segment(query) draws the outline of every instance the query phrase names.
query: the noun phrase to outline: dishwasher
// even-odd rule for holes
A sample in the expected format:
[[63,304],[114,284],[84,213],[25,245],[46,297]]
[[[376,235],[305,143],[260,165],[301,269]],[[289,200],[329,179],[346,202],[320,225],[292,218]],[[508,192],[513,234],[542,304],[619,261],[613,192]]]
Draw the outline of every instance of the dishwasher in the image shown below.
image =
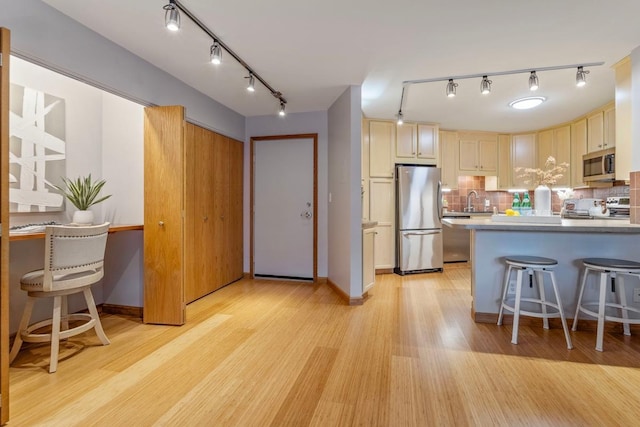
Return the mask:
[[[470,260],[470,230],[463,228],[453,228],[445,225],[443,228],[443,260],[445,263],[460,262],[465,262]],[[471,217],[462,215],[448,216],[445,213],[444,217],[447,217],[459,219],[468,219]]]

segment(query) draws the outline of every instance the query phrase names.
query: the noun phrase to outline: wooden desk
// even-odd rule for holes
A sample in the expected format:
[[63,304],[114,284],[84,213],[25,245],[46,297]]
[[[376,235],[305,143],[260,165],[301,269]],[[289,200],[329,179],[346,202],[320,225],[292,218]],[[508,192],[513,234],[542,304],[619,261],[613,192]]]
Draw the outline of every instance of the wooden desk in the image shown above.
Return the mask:
[[[10,241],[28,240],[35,239],[45,239],[45,232],[38,232],[36,233],[10,233]],[[115,224],[110,226],[109,233],[134,230],[143,230],[143,224],[121,225]]]

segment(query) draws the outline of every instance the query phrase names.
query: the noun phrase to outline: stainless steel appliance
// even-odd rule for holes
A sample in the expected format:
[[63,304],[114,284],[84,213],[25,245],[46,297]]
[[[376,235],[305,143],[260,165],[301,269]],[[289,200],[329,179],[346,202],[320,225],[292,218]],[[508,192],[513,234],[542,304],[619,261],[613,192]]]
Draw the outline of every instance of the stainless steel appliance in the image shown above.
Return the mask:
[[610,217],[630,218],[630,196],[613,196],[606,199],[606,205],[610,213]]
[[397,228],[396,251],[396,267],[394,271],[401,275],[412,273],[435,271],[442,271],[443,265],[443,241],[441,217],[441,172],[439,168],[414,165],[396,165],[396,222]]
[[611,181],[615,180],[615,148],[601,150],[583,155],[583,182],[602,181]]
[[[443,229],[443,263],[460,262],[465,262],[470,260],[470,230],[463,228],[455,228],[444,226]],[[469,216],[444,214],[445,218],[449,217],[458,218],[472,218]]]

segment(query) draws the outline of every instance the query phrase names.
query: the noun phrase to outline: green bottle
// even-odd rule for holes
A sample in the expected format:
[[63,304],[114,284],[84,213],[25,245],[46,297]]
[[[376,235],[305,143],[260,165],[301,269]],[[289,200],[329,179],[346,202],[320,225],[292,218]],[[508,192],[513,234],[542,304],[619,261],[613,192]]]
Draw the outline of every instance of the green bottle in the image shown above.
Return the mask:
[[519,212],[521,207],[521,202],[519,197],[519,193],[515,192],[514,195],[514,196],[511,209],[515,211]]
[[530,213],[531,211],[531,203],[528,192],[524,192],[523,199],[520,207],[521,213],[522,213],[526,215]]

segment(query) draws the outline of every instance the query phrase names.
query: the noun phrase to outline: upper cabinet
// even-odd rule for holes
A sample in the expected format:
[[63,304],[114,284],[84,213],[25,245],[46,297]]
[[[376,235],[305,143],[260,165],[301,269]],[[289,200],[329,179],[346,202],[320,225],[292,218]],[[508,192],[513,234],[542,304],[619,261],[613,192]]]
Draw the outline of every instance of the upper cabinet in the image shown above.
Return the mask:
[[525,183],[527,177],[518,176],[524,174],[524,172],[516,172],[515,168],[536,168],[536,134],[519,134],[512,137],[511,155],[512,175],[511,183],[514,187],[521,188],[532,188],[533,184],[531,183]]
[[543,131],[538,133],[537,150],[537,167],[541,169],[546,169],[546,162],[549,157],[554,157],[556,161],[556,166],[564,162],[570,165],[562,174],[562,178],[558,179],[555,186],[570,186],[571,182],[571,165],[572,161],[571,154],[571,126],[568,125]]
[[460,174],[473,175],[496,175],[498,162],[497,143],[497,139],[460,139],[459,144],[459,166]]
[[396,125],[396,138],[395,163],[428,164],[436,164],[438,156],[438,126],[436,125],[409,123],[404,123],[401,125]]
[[632,108],[631,104],[632,84],[632,65],[629,57],[626,57],[614,65],[616,85],[615,102],[615,127],[616,149],[616,158],[615,171],[617,180],[622,180],[629,181],[632,167],[631,161],[632,157]]
[[582,159],[583,155],[587,153],[587,119],[585,118],[571,124],[571,188],[582,187],[587,185],[583,180],[583,163]]
[[440,150],[441,158],[440,162],[441,174],[441,179],[443,188],[452,190],[458,188],[458,136],[457,132],[445,131],[440,131]]
[[609,106],[603,110],[592,114],[587,117],[587,146],[588,152],[592,152],[615,147],[615,137],[616,133],[615,116],[615,107]]
[[395,123],[391,122],[377,121],[369,121],[369,169],[370,177],[393,178],[394,166],[392,159],[393,155],[393,149],[396,133]]

